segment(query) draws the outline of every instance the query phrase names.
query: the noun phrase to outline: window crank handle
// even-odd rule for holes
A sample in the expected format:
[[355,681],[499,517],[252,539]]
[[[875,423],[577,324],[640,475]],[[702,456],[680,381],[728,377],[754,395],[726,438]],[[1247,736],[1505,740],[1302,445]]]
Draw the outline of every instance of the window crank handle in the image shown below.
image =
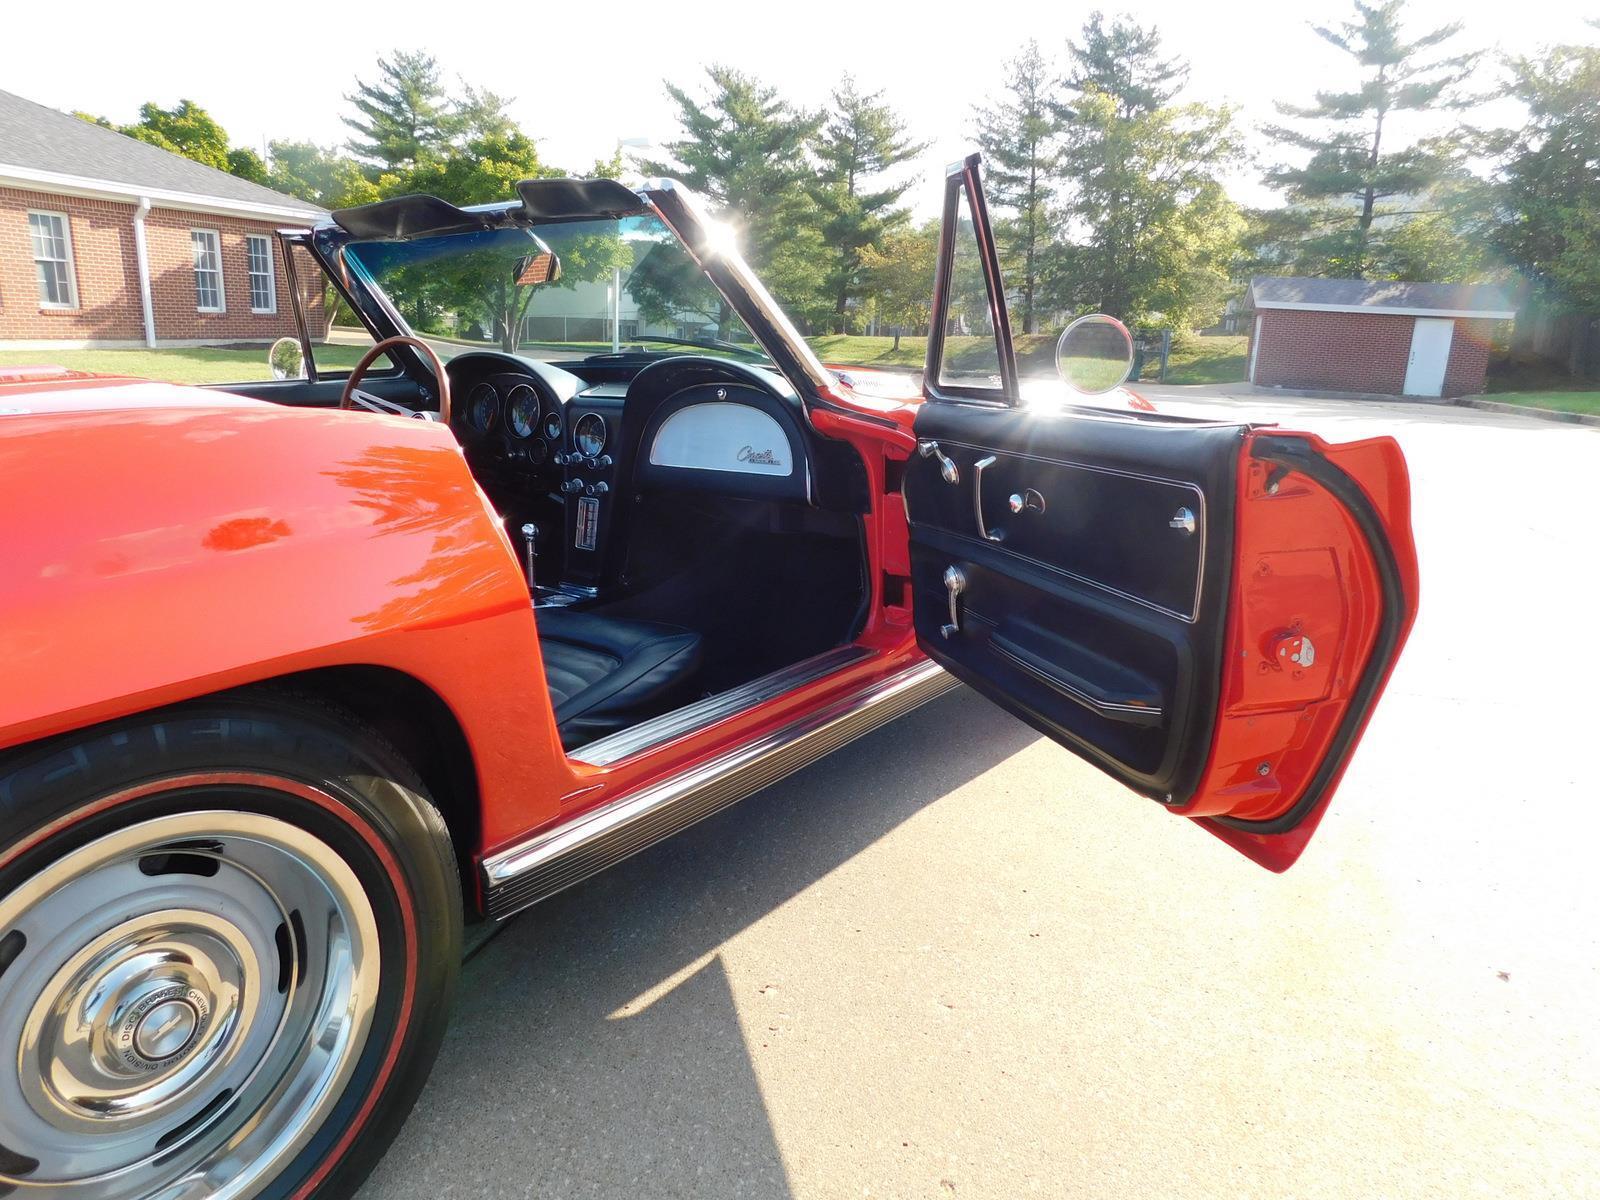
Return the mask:
[[947,639],[960,632],[960,622],[959,599],[966,589],[966,578],[961,570],[952,565],[946,569],[943,575],[943,581],[947,594],[949,609],[949,622],[940,628],[941,636]]
[[952,484],[958,483],[960,478],[959,471],[955,463],[942,452],[937,441],[929,440],[923,440],[918,442],[918,451],[921,457],[926,458],[931,457],[936,458],[939,464],[941,476],[945,482]]

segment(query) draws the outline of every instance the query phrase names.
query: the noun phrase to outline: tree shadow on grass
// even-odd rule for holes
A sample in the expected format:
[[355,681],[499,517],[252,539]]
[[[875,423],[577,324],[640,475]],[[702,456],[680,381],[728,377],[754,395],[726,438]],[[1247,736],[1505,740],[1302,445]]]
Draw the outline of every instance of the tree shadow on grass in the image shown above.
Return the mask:
[[532,910],[467,963],[454,1019],[432,1081],[402,1135],[362,1194],[365,1200],[447,1196],[785,1198],[792,1193],[746,1046],[719,946],[949,792],[1021,750],[1037,736],[965,688],[961,688],[707,822]]

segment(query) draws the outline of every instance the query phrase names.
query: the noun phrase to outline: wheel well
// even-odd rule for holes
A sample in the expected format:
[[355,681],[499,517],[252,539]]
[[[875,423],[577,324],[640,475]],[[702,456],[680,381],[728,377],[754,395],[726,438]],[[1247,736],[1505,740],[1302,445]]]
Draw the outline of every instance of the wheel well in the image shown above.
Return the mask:
[[[416,772],[444,820],[452,842],[463,887],[463,911],[470,917],[482,914],[473,855],[481,843],[481,805],[475,764],[464,732],[449,706],[429,686],[401,671],[369,664],[321,668],[262,680],[221,692],[187,698],[185,705],[223,696],[248,697],[253,693],[287,695],[325,704],[345,713],[380,737]],[[81,728],[0,751],[0,765],[34,752],[60,738],[84,733]]]
[[387,741],[415,769],[445,820],[454,847],[463,888],[464,910],[471,915],[479,911],[473,854],[481,840],[481,808],[475,764],[463,730],[449,706],[426,684],[400,671],[380,666],[337,666],[281,676],[236,690],[236,696],[264,686],[308,695],[344,709]]

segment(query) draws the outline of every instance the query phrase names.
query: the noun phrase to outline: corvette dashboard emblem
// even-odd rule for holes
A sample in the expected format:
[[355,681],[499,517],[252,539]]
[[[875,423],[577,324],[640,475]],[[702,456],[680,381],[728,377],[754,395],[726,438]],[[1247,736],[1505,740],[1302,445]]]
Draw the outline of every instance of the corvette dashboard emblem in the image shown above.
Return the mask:
[[765,465],[776,466],[780,465],[776,454],[770,449],[757,450],[747,444],[739,450],[736,461],[758,465]]

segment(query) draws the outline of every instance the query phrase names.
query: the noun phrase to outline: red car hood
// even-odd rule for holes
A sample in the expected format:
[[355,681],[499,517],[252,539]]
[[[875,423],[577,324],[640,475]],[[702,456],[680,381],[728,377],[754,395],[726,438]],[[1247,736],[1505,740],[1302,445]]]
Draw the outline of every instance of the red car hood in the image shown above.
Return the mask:
[[261,407],[265,402],[209,389],[109,375],[73,371],[58,367],[0,366],[0,419],[9,416],[125,409]]

